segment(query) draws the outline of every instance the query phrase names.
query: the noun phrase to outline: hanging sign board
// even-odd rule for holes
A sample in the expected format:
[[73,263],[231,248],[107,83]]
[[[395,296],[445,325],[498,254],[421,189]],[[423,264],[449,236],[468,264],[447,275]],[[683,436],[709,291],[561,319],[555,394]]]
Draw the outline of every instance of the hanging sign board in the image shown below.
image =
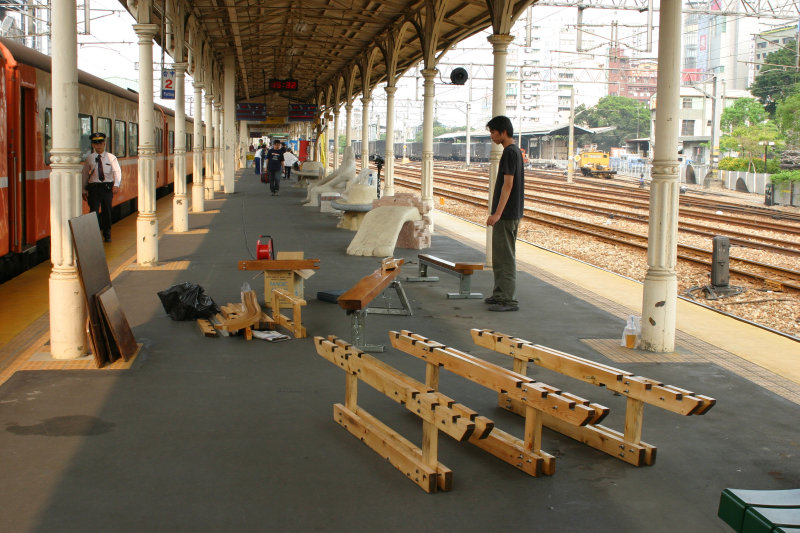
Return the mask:
[[264,120],[267,115],[266,104],[250,103],[236,103],[236,120],[240,121],[247,120],[255,121]]
[[288,116],[289,122],[312,122],[317,112],[317,106],[313,104],[291,104],[290,102],[288,109]]
[[282,125],[287,123],[287,117],[283,116],[270,116],[265,119],[262,123],[270,125]]
[[161,82],[161,99],[175,99],[175,69],[162,69]]

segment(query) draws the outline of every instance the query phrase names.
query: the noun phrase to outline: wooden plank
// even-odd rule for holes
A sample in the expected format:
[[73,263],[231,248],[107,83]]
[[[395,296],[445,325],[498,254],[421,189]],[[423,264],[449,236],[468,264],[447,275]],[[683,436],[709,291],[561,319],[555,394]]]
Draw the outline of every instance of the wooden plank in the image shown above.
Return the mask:
[[100,311],[95,303],[95,297],[102,289],[111,286],[110,276],[103,246],[96,213],[92,212],[69,220],[73,244],[77,260],[78,277],[83,290],[88,313],[89,323],[88,331],[96,367],[101,368],[111,361],[111,355],[103,333],[103,326]]
[[396,370],[391,371],[387,370],[388,365],[363,352],[349,352],[334,343],[320,337],[315,337],[315,345],[317,353],[348,372],[357,374],[359,379],[398,403],[427,422],[435,424],[438,429],[458,441],[466,440],[475,430],[475,423],[460,416],[449,407],[454,401],[432,390],[409,377],[400,380],[395,374]]
[[530,406],[526,406],[524,433],[523,445],[526,450],[530,452],[537,453],[541,450],[542,430],[542,421],[541,412]]
[[503,461],[528,474],[535,477],[542,475],[552,475],[555,471],[555,457],[544,452],[534,453],[525,449],[523,441],[495,427],[486,439],[479,439],[474,436],[470,438],[469,442]]
[[[419,455],[411,451],[408,445],[404,446],[398,443],[406,440],[395,431],[382,424],[377,424],[375,419],[367,421],[362,416],[340,404],[334,404],[334,420],[391,464],[424,490],[429,493],[436,492],[438,474],[437,469],[428,465],[422,460],[421,451]],[[364,414],[363,409],[359,409],[359,413]]]
[[309,269],[320,269],[319,265],[320,259],[284,259],[280,260],[244,260],[238,262],[238,270],[255,270],[259,271],[272,270],[289,271]]
[[98,303],[120,355],[124,361],[128,362],[133,358],[138,350],[138,348],[135,338],[125,315],[121,308],[120,303],[115,290],[112,285],[99,292],[97,296]]
[[453,262],[428,254],[418,254],[418,259],[423,262],[433,265],[465,275],[470,275],[475,271],[483,270],[484,266],[482,263],[460,262]]
[[389,270],[379,269],[358,281],[356,284],[340,296],[337,301],[341,308],[348,310],[360,310],[366,308],[373,299],[386,289],[399,274],[400,270],[399,266],[403,264],[403,259],[396,259],[394,263],[395,267]]
[[350,372],[346,372],[345,391],[345,405],[348,409],[353,410],[357,409],[358,382],[358,376]]
[[557,393],[557,389],[534,381],[527,377],[451,348],[439,349],[439,342],[429,345],[418,336],[414,336],[406,331],[399,333],[392,330],[389,334],[393,347],[427,361],[441,365],[446,369],[479,384],[498,392],[506,392],[512,397],[536,408],[554,414],[576,425],[584,425],[597,416],[593,410]]
[[[272,307],[274,316],[273,318],[274,322],[290,330],[296,338],[302,338],[306,337],[306,329],[302,324],[301,306],[306,305],[306,300],[297,297],[281,289],[275,288],[272,292]],[[280,313],[281,306],[280,304],[281,300],[286,300],[292,304],[293,315],[292,319]]]
[[522,358],[539,366],[571,377],[642,401],[682,415],[702,414],[708,411],[715,403],[714,399],[677,388],[615,368],[579,357],[488,330],[473,329],[471,332],[473,340],[476,344],[513,357],[517,359]]
[[197,323],[200,329],[204,336],[209,337],[216,337],[217,335],[216,330],[209,320],[205,319],[197,319]]
[[643,420],[643,409],[644,405],[642,401],[631,398],[627,398],[624,437],[626,443],[639,443],[641,439]]

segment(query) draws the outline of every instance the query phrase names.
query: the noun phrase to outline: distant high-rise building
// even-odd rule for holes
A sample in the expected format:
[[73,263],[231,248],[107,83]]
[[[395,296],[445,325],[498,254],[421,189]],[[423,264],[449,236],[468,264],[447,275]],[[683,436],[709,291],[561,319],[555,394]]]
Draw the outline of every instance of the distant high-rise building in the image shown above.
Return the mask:
[[650,97],[655,94],[658,76],[657,69],[657,62],[651,59],[639,59],[627,57],[624,50],[618,45],[611,45],[609,56],[608,92],[609,96],[621,96],[631,98],[646,104],[649,103]]
[[764,31],[755,35],[753,41],[754,53],[755,73],[758,74],[768,54],[779,50],[787,46],[794,46],[798,37],[798,25],[794,24],[793,25],[783,26]]

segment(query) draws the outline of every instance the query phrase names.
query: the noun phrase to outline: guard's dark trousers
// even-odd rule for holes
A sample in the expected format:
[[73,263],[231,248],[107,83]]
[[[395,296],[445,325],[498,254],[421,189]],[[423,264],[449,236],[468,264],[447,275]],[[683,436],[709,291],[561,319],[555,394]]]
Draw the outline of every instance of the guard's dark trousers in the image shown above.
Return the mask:
[[87,201],[91,211],[98,213],[98,219],[103,238],[107,240],[111,238],[111,213],[113,193],[112,191],[113,183],[90,183],[88,186],[88,196]]

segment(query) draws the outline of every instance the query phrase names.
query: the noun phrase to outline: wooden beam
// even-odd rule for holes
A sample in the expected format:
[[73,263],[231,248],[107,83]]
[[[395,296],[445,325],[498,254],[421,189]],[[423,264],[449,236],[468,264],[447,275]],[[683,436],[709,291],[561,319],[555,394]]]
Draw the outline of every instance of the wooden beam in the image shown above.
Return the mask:
[[275,270],[291,271],[309,269],[319,269],[319,259],[294,259],[290,260],[243,260],[238,262],[238,270],[254,270],[258,271]]

